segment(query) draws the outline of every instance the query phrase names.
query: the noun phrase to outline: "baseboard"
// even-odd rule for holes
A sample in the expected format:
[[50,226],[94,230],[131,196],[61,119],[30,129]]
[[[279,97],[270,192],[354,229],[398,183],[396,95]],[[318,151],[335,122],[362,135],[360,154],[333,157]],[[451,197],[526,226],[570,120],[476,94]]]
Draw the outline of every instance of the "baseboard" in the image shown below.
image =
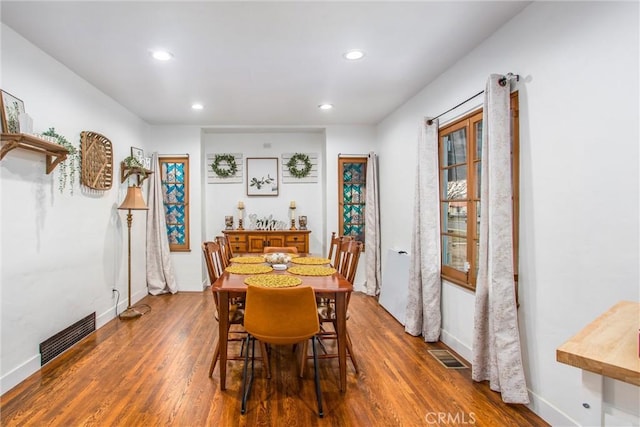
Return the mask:
[[[529,409],[554,427],[558,426],[580,426],[576,422],[530,389],[528,389],[530,400]],[[446,331],[442,329],[440,340],[454,351],[464,358],[470,365],[473,358],[473,352],[471,348]]]
[[24,363],[6,374],[0,378],[0,395],[1,395],[8,391],[23,381],[31,375],[39,370],[41,366],[40,361],[40,354],[36,354]]
[[440,340],[454,351],[464,358],[466,361],[471,362],[473,354],[472,349],[452,335],[445,330],[441,330]]
[[530,399],[530,403],[527,406],[530,410],[554,427],[570,427],[579,426],[580,424],[558,409],[545,399],[528,389]]

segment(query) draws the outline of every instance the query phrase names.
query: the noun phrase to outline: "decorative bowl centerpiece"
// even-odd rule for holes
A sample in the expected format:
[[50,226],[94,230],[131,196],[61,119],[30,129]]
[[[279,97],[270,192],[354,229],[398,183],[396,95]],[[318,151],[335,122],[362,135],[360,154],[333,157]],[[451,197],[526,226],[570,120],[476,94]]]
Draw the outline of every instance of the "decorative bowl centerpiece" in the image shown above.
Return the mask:
[[272,265],[283,264],[285,265],[291,261],[291,258],[289,254],[283,253],[270,253],[268,254],[264,254],[263,256],[266,262]]

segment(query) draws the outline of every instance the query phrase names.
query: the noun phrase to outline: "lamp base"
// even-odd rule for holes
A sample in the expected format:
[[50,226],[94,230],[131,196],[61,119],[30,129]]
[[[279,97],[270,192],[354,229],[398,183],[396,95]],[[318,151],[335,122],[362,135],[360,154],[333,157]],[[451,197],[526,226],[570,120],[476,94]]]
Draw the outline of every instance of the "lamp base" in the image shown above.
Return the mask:
[[120,320],[121,319],[125,319],[126,320],[136,318],[142,316],[142,312],[138,311],[133,307],[129,307],[119,315]]

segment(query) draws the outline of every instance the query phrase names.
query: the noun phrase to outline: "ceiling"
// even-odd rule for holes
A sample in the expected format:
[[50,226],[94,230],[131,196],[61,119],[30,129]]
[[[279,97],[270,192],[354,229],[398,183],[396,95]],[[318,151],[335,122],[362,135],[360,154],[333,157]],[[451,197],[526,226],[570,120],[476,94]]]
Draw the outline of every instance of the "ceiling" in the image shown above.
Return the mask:
[[[258,2],[110,1],[4,1],[0,2],[2,22],[135,114],[150,124],[218,126],[295,126],[345,124],[375,124],[420,90],[529,4],[521,1],[387,2],[343,2],[321,1]],[[174,56],[169,62],[157,62],[149,53],[156,48],[168,49]],[[366,52],[364,59],[350,62],[343,58],[343,53],[356,47]],[[331,111],[318,110],[318,105],[326,102],[335,105]],[[204,110],[194,111],[190,106],[196,102],[203,104]]]

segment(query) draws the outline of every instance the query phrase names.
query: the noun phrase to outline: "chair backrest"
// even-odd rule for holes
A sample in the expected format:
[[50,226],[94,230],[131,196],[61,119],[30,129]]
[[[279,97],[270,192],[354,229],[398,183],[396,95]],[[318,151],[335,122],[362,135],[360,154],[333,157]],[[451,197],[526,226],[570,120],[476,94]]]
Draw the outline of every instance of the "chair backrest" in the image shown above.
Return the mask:
[[342,243],[339,251],[337,255],[335,267],[339,273],[343,276],[352,284],[354,282],[358,264],[360,254],[363,247],[363,242],[353,240],[349,240]]
[[336,266],[338,261],[338,257],[342,243],[348,241],[353,240],[353,237],[345,235],[337,236],[336,232],[332,232],[329,248],[329,252],[327,258],[331,260],[333,266]]
[[233,254],[229,240],[226,236],[221,235],[216,237],[216,241],[220,246],[221,251],[222,255],[223,266],[226,268],[230,263],[230,259],[233,258]]
[[212,241],[202,242],[202,248],[210,283],[213,284],[222,274],[225,269],[222,258],[222,251],[220,245],[217,243]]
[[312,337],[319,332],[319,322],[315,294],[312,288],[308,286],[301,286],[285,288],[270,288],[254,286],[248,286],[246,294],[244,324],[246,330],[258,339],[264,342],[274,344],[291,344],[300,342]]
[[297,255],[298,251],[297,247],[281,247],[267,246],[263,248],[263,253],[293,253]]

